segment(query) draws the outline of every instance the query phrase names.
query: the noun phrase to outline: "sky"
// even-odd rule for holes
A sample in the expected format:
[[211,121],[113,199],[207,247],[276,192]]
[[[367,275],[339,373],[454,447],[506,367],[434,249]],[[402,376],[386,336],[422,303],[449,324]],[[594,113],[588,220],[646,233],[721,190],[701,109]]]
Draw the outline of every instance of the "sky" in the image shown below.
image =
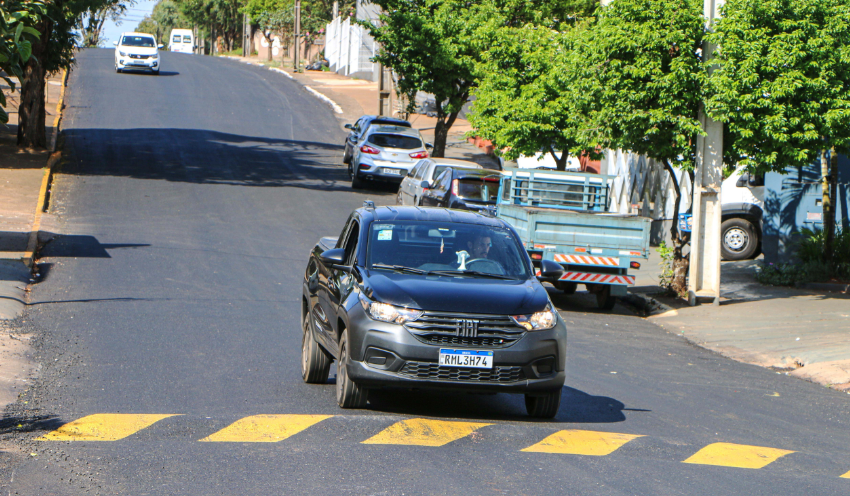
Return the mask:
[[140,0],[130,8],[122,17],[120,26],[113,21],[107,20],[104,25],[103,31],[104,47],[111,47],[113,41],[117,41],[122,32],[132,32],[145,16],[150,14],[158,0]]

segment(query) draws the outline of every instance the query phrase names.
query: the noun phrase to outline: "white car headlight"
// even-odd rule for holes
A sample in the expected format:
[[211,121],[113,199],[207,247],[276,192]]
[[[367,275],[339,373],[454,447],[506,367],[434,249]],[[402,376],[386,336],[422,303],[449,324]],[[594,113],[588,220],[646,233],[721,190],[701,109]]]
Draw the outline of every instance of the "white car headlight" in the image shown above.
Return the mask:
[[546,306],[548,307],[542,311],[529,315],[523,315],[511,316],[512,320],[519,325],[530,331],[535,330],[544,330],[553,328],[557,321],[556,314],[552,311],[550,306]]
[[123,57],[125,57],[128,55],[125,52],[119,51],[119,55]]
[[422,315],[423,311],[404,308],[384,303],[371,301],[366,296],[361,293],[360,298],[361,304],[371,318],[375,320],[397,324],[401,324],[418,319]]

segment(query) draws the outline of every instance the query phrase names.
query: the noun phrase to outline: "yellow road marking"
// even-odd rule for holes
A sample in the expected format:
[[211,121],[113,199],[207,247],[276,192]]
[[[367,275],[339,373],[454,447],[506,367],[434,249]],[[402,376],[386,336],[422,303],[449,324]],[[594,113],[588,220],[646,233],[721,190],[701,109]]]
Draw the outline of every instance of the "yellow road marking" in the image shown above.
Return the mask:
[[280,415],[256,415],[243,418],[205,438],[201,439],[202,442],[278,442],[286,439],[332,416],[333,415],[310,415],[282,414]]
[[787,450],[766,447],[743,445],[728,443],[713,443],[703,448],[682,463],[700,464],[741,468],[758,469],[766,466],[781,457],[795,452]]
[[68,423],[36,440],[41,441],[116,441],[129,436],[165,418],[176,416],[172,414],[93,414]]
[[549,436],[540,442],[521,450],[525,452],[550,453],[601,456],[609,455],[630,441],[643,436],[630,434],[577,430],[563,430]]
[[467,422],[420,419],[411,419],[398,422],[394,424],[372,437],[362,442],[362,444],[380,444],[413,445],[437,447],[442,446],[472,434],[478,429],[493,424]]
[[843,478],[847,478],[850,479],[850,471],[848,471],[848,472],[841,476],[839,477]]

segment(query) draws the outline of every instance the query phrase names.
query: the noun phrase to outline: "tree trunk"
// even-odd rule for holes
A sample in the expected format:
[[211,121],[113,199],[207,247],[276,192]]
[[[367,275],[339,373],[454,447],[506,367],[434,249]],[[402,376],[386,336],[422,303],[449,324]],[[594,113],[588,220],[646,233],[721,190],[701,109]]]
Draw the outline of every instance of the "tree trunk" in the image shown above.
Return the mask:
[[447,140],[449,130],[455,122],[459,114],[459,110],[450,114],[445,114],[443,104],[438,101],[437,122],[435,128],[435,135],[431,157],[443,158],[445,155],[445,151]]
[[689,257],[683,256],[683,249],[689,240],[689,236],[684,236],[679,232],[678,225],[678,218],[680,206],[681,194],[680,186],[674,170],[668,160],[664,158],[663,163],[674,185],[675,195],[675,199],[673,217],[673,221],[671,229],[671,239],[673,246],[673,262],[672,267],[673,275],[670,289],[679,297],[684,297],[687,293],[687,286],[686,279],[689,267]]
[[562,151],[560,157],[557,156],[555,150],[550,148],[550,153],[554,160],[556,164],[556,170],[561,171],[566,171],[566,166],[568,162],[569,154],[566,150]]
[[833,174],[837,175],[837,154],[834,147],[830,151],[830,162],[826,158],[826,150],[821,151],[822,193],[823,214],[822,212],[823,228],[825,232],[824,253],[824,259],[830,267],[833,259],[833,249],[835,234],[835,211],[834,204],[835,192],[834,190],[836,182],[833,177]]
[[47,148],[47,138],[45,124],[46,115],[45,104],[45,80],[46,72],[40,61],[44,59],[48,41],[53,28],[53,22],[45,18],[37,27],[40,33],[40,39],[32,44],[32,55],[23,67],[23,79],[20,83],[20,94],[19,119],[17,133],[17,144],[19,148]]

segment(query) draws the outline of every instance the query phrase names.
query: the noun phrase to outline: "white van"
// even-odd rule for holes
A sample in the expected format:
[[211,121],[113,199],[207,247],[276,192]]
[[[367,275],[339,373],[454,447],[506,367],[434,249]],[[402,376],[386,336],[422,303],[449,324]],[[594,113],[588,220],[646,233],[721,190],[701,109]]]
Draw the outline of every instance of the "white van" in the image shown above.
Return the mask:
[[169,51],[184,53],[194,53],[194,48],[195,46],[193,33],[191,29],[172,29],[169,41]]

